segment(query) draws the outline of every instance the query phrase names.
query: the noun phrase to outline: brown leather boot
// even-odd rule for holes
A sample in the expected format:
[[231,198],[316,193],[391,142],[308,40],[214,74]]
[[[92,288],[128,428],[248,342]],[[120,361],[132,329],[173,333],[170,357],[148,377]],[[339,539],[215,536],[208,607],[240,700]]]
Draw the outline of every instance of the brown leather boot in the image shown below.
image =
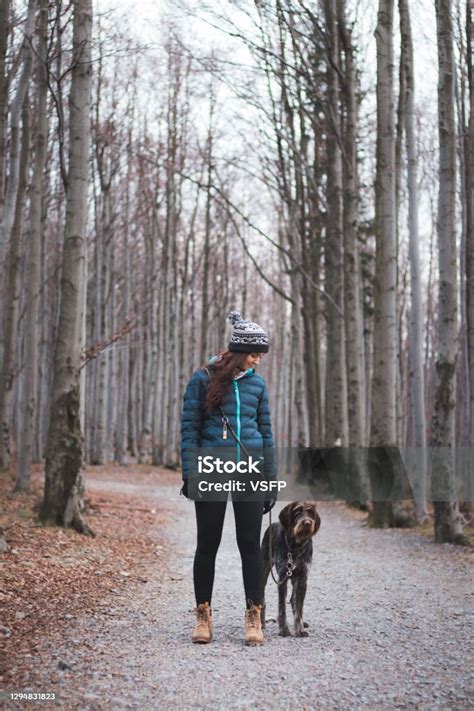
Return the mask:
[[245,645],[258,645],[264,643],[264,638],[261,623],[262,605],[257,605],[253,604],[245,611]]
[[212,611],[209,602],[199,604],[195,609],[196,617],[196,625],[192,635],[192,643],[209,643],[212,639]]

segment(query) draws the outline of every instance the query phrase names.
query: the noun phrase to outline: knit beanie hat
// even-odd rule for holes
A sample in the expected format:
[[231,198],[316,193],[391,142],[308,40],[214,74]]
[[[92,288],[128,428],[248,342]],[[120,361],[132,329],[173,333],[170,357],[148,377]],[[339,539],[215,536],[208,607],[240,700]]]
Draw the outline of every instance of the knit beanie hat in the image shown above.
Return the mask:
[[228,345],[228,350],[236,352],[249,352],[247,353],[260,352],[265,353],[269,351],[269,341],[268,336],[264,330],[256,323],[243,319],[241,313],[236,311],[233,311],[228,314],[228,318],[234,327],[233,332]]

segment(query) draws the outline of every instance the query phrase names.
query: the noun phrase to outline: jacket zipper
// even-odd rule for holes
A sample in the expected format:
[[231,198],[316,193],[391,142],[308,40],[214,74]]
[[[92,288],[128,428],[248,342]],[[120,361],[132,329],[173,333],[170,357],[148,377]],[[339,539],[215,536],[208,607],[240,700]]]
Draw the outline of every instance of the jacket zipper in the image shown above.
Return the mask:
[[[240,397],[238,385],[236,380],[233,380],[233,384],[235,392],[236,399],[237,417],[237,436],[240,441],[241,426],[240,407]],[[237,442],[237,460],[240,461],[240,446]]]

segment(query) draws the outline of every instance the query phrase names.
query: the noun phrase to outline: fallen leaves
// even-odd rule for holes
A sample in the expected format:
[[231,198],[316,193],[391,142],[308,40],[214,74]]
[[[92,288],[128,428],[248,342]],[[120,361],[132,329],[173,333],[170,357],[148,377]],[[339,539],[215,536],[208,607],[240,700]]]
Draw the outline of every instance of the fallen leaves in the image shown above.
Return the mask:
[[160,529],[167,515],[157,507],[151,509],[148,501],[142,501],[135,495],[117,493],[114,486],[110,492],[87,491],[87,473],[96,480],[102,475],[107,489],[107,478],[119,482],[150,482],[160,474],[160,470],[132,465],[126,469],[118,467],[91,467],[86,470],[86,518],[96,534],[95,538],[83,536],[72,530],[38,524],[36,514],[42,494],[42,470],[36,466],[29,492],[12,496],[13,480],[7,472],[0,475],[0,495],[3,503],[0,524],[6,546],[0,558],[0,569],[3,581],[0,602],[3,611],[0,635],[9,668],[0,672],[0,680],[18,688],[27,681],[32,667],[40,657],[43,639],[53,634],[61,634],[78,616],[103,612],[112,606],[113,595],[122,593],[128,586],[147,583],[147,567],[151,562],[155,567],[164,550],[160,542]]

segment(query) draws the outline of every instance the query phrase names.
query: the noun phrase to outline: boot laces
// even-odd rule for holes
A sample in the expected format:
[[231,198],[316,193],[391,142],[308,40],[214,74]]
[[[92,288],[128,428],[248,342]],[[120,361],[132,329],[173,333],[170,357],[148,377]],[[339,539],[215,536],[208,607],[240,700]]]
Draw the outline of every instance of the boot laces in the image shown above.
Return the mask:
[[207,621],[208,617],[206,608],[198,606],[196,609],[197,617],[197,623],[200,624],[205,624]]
[[249,626],[254,627],[258,629],[259,625],[260,617],[260,610],[256,607],[254,607],[247,610],[247,617]]

